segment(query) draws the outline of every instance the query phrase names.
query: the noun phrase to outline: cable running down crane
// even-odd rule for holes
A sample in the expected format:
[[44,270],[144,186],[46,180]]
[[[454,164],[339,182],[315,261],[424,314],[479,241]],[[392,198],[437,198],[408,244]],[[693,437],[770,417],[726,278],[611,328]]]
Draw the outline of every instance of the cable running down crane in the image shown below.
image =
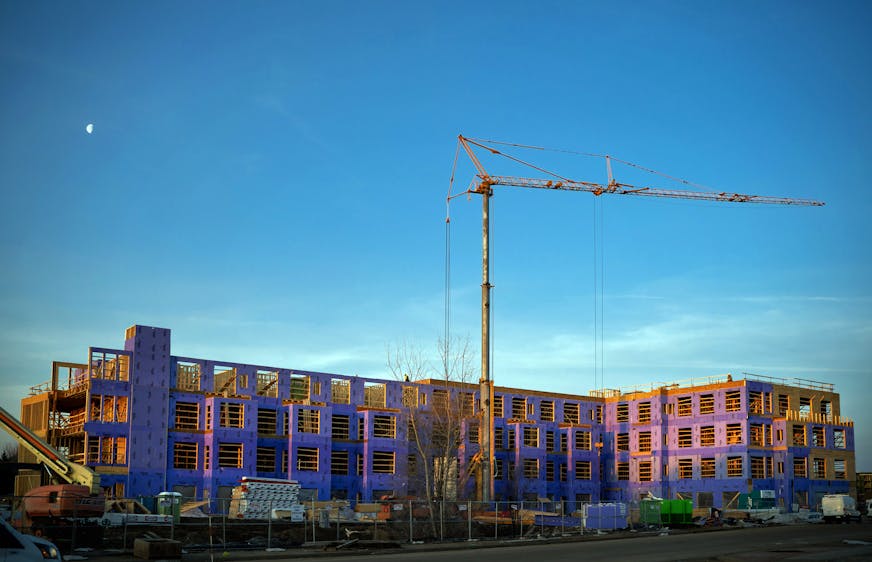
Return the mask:
[[[736,193],[683,190],[674,190],[627,184],[616,181],[612,174],[611,157],[604,154],[607,171],[607,184],[572,180],[504,153],[484,143],[505,144],[479,140],[459,135],[458,142],[471,161],[477,172],[467,191],[454,195],[449,194],[448,199],[463,195],[476,194],[482,196],[482,328],[480,394],[479,399],[481,420],[479,434],[479,451],[476,469],[476,494],[479,501],[490,502],[493,498],[493,384],[490,367],[490,292],[492,287],[489,276],[490,263],[489,248],[489,200],[493,195],[495,186],[588,192],[596,196],[607,194],[737,203],[771,204],[805,206],[824,206],[823,202],[814,200],[752,195]],[[552,177],[547,179],[497,175],[490,175],[484,167],[472,147],[477,147],[497,156],[501,156]]]

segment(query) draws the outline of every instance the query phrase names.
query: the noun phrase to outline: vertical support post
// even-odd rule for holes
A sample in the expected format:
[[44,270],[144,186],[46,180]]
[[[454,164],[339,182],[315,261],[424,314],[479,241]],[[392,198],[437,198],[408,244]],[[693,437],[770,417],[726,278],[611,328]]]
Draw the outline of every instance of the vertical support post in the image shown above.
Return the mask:
[[471,502],[469,499],[467,502],[467,514],[466,512],[468,523],[468,541],[472,540],[471,532],[472,526],[472,521]]
[[413,509],[412,500],[410,499],[408,500],[409,508],[409,544],[413,543]]
[[477,500],[484,502],[490,502],[493,496],[492,443],[493,420],[492,409],[492,386],[490,368],[490,325],[491,321],[490,300],[491,285],[489,281],[489,200],[492,194],[492,188],[484,181],[479,188],[482,196],[482,234],[483,240],[482,263],[482,327],[480,397],[481,421],[479,431],[479,443],[481,458],[478,470],[480,476],[478,480]]
[[444,499],[440,499],[440,541],[444,541]]
[[[212,526],[212,522],[211,513],[206,517],[208,517],[209,546],[210,558],[210,562],[214,562],[213,534]],[[126,517],[125,519],[125,536],[126,534]],[[126,540],[125,542],[125,550],[126,548]]]
[[495,534],[494,538],[498,540],[499,519],[498,521],[499,513],[499,501],[495,502],[494,511],[495,516],[494,520],[495,530]]
[[316,541],[315,518],[316,514],[315,509],[315,501],[313,496],[311,503],[311,511],[312,517],[311,516],[312,525],[312,541],[314,542]]
[[268,500],[268,506],[269,506],[267,515],[268,519],[268,532],[267,545],[267,549],[271,549],[272,522],[273,502],[272,500]]
[[520,531],[519,538],[523,538],[523,529],[524,525],[523,516],[524,502],[522,499],[520,503],[520,508],[518,512],[520,525]]
[[[175,515],[171,515],[171,525],[170,540],[174,540]],[[173,513],[172,510],[171,513]]]

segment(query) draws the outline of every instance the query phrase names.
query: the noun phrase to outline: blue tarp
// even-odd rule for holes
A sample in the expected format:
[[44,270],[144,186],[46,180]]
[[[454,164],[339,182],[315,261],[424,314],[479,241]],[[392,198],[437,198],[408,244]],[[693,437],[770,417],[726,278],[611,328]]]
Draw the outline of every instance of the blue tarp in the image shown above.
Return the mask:
[[581,526],[581,520],[579,517],[575,517],[555,515],[552,516],[548,515],[535,515],[535,525],[550,527],[564,527],[568,528],[575,527],[577,528]]

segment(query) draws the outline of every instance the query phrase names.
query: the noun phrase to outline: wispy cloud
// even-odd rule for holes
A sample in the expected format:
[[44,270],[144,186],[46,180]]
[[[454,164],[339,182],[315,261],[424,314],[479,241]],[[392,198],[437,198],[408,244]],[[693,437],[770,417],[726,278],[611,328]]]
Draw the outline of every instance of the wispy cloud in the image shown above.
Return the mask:
[[862,304],[867,304],[872,303],[872,297],[866,296],[852,297],[817,295],[760,295],[758,296],[728,296],[723,298],[724,301],[755,303],[814,303],[819,302],[823,303]]
[[324,139],[316,133],[315,128],[301,116],[303,112],[292,110],[282,95],[271,92],[266,92],[258,95],[253,98],[253,102],[257,107],[279,116],[293,128],[306,142],[314,145],[327,152],[333,152],[333,147]]

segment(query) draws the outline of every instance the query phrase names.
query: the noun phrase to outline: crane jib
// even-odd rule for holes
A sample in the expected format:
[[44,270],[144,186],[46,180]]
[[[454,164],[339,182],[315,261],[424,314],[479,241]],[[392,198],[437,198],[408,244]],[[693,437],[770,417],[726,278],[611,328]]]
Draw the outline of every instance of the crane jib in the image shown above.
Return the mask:
[[825,206],[824,202],[813,200],[766,196],[724,192],[708,192],[685,190],[673,190],[625,184],[614,182],[610,184],[599,184],[591,182],[569,181],[559,181],[509,176],[489,176],[481,182],[491,186],[506,186],[541,189],[589,192],[597,196],[605,194],[628,195],[723,202],[742,203],[775,204],[806,206]]

